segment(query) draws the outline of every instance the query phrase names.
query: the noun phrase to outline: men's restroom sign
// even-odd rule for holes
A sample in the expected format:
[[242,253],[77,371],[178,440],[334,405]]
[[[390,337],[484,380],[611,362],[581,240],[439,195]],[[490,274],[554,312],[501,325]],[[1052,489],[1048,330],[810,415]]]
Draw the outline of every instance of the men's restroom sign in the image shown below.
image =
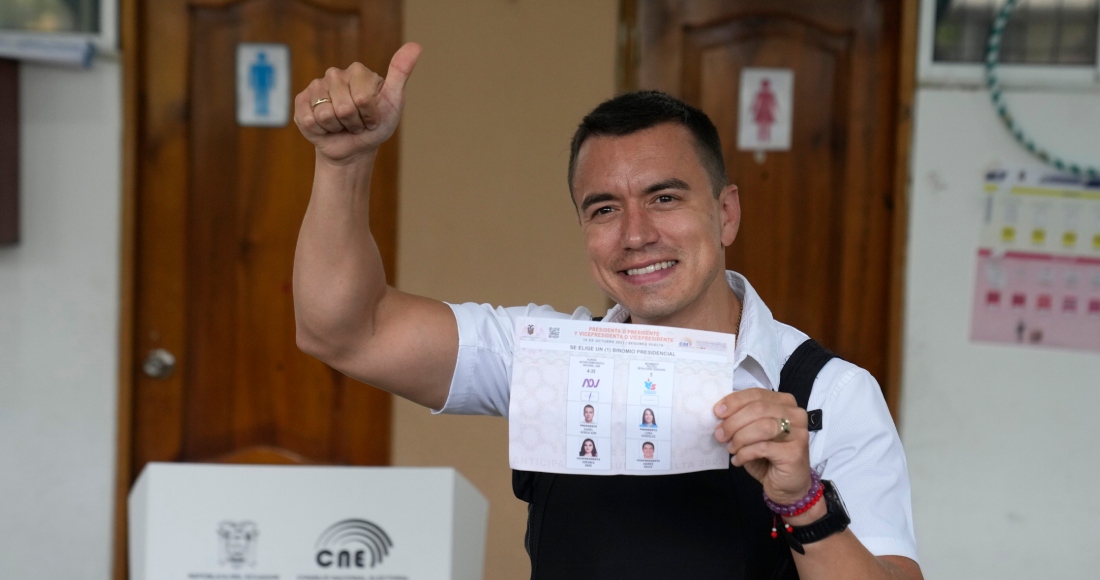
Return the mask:
[[238,43],[236,55],[236,65],[237,123],[242,126],[280,127],[288,125],[290,109],[290,62],[288,46],[284,44],[262,43]]
[[789,150],[791,141],[793,72],[789,69],[759,68],[745,68],[741,70],[738,118],[738,149],[753,151],[782,151]]

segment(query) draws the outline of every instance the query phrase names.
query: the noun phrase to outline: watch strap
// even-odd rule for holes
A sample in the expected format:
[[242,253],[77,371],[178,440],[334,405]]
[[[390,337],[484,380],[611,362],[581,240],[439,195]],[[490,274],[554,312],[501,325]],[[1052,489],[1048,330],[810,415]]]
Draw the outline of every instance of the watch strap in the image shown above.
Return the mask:
[[847,529],[850,523],[850,518],[840,496],[832,482],[827,480],[821,480],[825,489],[823,498],[826,502],[827,514],[815,522],[802,526],[790,526],[789,531],[786,526],[782,526],[782,535],[792,549],[801,554],[805,553],[803,545],[816,542]]

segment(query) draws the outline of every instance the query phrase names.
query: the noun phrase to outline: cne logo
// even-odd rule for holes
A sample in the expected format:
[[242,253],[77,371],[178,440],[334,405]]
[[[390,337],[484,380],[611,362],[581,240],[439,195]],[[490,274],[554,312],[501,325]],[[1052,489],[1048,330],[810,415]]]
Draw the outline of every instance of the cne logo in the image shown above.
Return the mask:
[[385,531],[375,523],[361,519],[347,519],[331,525],[319,537],[315,545],[316,551],[315,561],[321,568],[372,568],[381,563],[393,546],[393,542]]
[[582,384],[582,388],[598,388],[600,380],[598,379],[585,378]]

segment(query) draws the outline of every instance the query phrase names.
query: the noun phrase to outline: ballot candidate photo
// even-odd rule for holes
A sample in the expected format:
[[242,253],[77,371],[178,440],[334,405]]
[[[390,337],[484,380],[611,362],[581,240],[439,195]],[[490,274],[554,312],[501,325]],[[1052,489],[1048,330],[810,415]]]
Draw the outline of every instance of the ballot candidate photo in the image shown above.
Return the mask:
[[641,428],[650,429],[654,429],[657,427],[652,409],[646,408],[643,412],[642,421],[640,425]]
[[595,423],[594,422],[595,411],[593,405],[584,405],[583,411],[584,423],[589,424]]
[[642,445],[642,454],[644,459],[650,460],[654,459],[654,455],[655,447],[653,443],[649,442],[644,442]]
[[591,439],[585,439],[582,443],[581,449],[579,455],[582,457],[597,457],[597,452],[594,441]]
[[[733,455],[727,469],[664,475],[601,476],[515,471],[512,484],[517,497],[529,503],[528,551],[534,578],[691,578],[922,579],[914,537],[908,473],[901,443],[876,380],[866,371],[827,352],[800,331],[777,320],[747,278],[725,268],[725,248],[737,243],[742,224],[768,228],[764,216],[742,215],[739,189],[730,181],[715,125],[703,112],[659,91],[627,92],[599,104],[578,122],[562,171],[576,216],[592,280],[615,305],[603,316],[605,322],[667,326],[735,334],[734,373],[727,395],[709,402],[714,439]],[[378,149],[396,130],[421,48],[410,42],[393,55],[388,71],[372,71],[360,64],[330,69],[295,97],[294,121],[314,147],[315,177],[295,252],[293,289],[298,347],[343,373],[441,413],[508,416],[516,317],[592,320],[587,308],[562,313],[546,306],[496,307],[478,303],[448,304],[390,287],[369,224],[371,174]],[[811,389],[804,409],[779,381],[788,359],[807,360],[808,352],[819,353],[820,369],[800,378]],[[807,408],[823,413],[823,429],[811,435]],[[578,453],[596,457],[595,443],[586,439]],[[651,459],[655,448],[648,442],[642,455]],[[960,515],[959,525],[982,527]],[[537,118],[540,108],[531,103],[527,114]],[[656,424],[651,410],[641,426]],[[637,510],[640,500],[658,509]],[[461,190],[437,194],[462,197]]]

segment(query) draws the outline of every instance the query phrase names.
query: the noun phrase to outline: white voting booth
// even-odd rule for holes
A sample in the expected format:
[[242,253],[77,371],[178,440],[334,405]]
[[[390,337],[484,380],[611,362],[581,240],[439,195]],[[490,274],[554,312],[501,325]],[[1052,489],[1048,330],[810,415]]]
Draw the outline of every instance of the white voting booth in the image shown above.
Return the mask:
[[153,463],[146,466],[129,496],[129,554],[131,580],[471,580],[483,577],[488,508],[487,499],[456,471],[448,468],[394,468],[263,466]]

